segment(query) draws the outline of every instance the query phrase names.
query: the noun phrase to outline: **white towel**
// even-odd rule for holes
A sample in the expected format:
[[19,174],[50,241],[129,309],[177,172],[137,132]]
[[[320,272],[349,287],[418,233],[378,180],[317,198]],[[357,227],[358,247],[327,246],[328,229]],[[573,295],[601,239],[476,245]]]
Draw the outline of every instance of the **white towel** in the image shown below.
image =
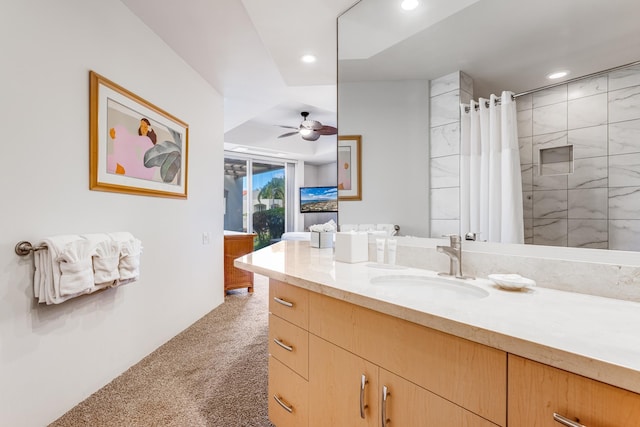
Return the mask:
[[63,251],[57,259],[61,273],[59,287],[61,296],[75,296],[89,292],[94,286],[94,281],[92,257],[95,253],[95,245],[91,242],[87,240],[70,242],[66,244]]
[[75,295],[62,296],[60,292],[60,282],[61,272],[59,264],[57,260],[68,243],[77,242],[84,240],[78,235],[60,235],[46,238],[36,244],[36,246],[43,246],[47,248],[41,249],[34,253],[35,268],[34,279],[34,296],[38,298],[39,303],[56,304],[63,302]]
[[140,257],[143,248],[140,240],[134,238],[121,244],[121,255],[118,267],[120,278],[117,284],[121,285],[135,281],[139,278],[140,261]]
[[96,285],[113,284],[120,278],[120,275],[118,267],[120,258],[120,242],[111,240],[105,240],[98,243],[96,247],[96,255],[93,256],[93,261],[94,281]]

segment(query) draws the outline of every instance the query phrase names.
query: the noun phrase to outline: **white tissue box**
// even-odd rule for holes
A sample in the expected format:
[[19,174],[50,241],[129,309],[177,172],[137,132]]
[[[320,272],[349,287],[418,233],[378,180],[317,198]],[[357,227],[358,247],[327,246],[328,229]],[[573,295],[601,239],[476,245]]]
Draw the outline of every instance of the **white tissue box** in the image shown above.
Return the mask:
[[364,232],[336,232],[335,251],[335,261],[350,263],[355,263],[368,261],[368,233]]
[[334,233],[332,232],[322,232],[310,231],[310,246],[316,248],[332,248],[334,245],[334,237],[333,239]]

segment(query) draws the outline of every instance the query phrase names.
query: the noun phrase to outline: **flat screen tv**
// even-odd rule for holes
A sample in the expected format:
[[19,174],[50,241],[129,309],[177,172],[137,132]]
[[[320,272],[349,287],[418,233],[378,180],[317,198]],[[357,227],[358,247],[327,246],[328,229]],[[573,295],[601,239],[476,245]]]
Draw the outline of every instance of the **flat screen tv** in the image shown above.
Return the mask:
[[338,190],[336,186],[321,186],[317,187],[300,187],[300,212],[303,213],[331,212],[338,212]]

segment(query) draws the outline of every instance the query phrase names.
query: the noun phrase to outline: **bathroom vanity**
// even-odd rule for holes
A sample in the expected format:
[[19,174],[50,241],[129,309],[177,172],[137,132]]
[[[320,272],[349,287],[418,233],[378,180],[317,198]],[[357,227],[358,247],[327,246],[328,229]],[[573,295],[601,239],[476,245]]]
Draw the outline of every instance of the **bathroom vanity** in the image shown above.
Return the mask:
[[[333,261],[333,249],[310,248],[308,242],[287,241],[236,259],[235,266],[270,277],[269,354],[269,417],[276,426],[472,426],[640,426],[640,342],[637,328],[640,323],[640,303],[539,287],[521,291],[504,291],[485,279],[461,281],[438,278],[434,271],[398,266],[386,269],[372,263],[345,264]],[[421,284],[422,279],[436,283],[435,287]]]

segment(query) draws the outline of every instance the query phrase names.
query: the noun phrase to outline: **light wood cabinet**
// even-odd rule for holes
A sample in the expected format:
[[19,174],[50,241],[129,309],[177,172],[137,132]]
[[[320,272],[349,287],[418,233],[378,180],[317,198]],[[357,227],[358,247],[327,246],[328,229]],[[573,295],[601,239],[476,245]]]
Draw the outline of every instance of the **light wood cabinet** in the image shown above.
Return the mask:
[[505,352],[466,340],[349,303],[312,292],[309,295],[309,332],[326,340],[414,383],[420,387],[501,426],[506,426],[507,357]]
[[554,412],[573,422],[590,427],[640,427],[640,395],[635,393],[514,355],[509,354],[508,363],[508,375],[509,379],[508,394],[508,426],[557,427],[563,425],[554,420]]
[[330,426],[363,427],[383,426],[422,427],[463,426],[468,427],[559,427],[564,425],[553,417],[555,413],[567,420],[564,426],[613,427],[640,427],[640,395],[555,368],[359,306],[271,279],[270,283],[269,418],[278,427]]
[[308,389],[308,364],[309,360],[308,333],[308,291],[274,280],[270,278],[269,295],[269,345],[268,412],[270,421],[278,427],[307,427],[309,418]]
[[380,426],[378,403],[378,384],[379,368],[370,362],[311,334],[309,340],[309,401],[313,403],[309,408],[310,422],[310,427],[340,426],[359,427],[376,427]]
[[469,411],[444,399],[409,381],[310,333],[309,390],[309,427],[332,426],[367,427],[382,426],[427,427],[458,426],[475,427],[495,427],[496,425]]
[[[348,303],[270,279],[270,333],[269,413],[272,422],[278,427],[289,425],[293,413],[308,413],[307,423],[311,426],[329,425],[342,426],[381,426],[384,409],[390,425],[400,425],[405,427],[455,425],[474,427],[506,426],[506,356],[503,352]],[[305,410],[294,410],[300,402],[294,403],[288,395],[301,393],[302,383],[308,388]],[[384,406],[382,392],[385,385],[390,394]],[[293,409],[290,413],[282,404],[283,399]],[[305,425],[298,417],[296,425]],[[363,374],[365,383],[361,393]]]
[[236,234],[224,234],[224,291],[225,295],[228,290],[243,288],[247,288],[249,293],[253,292],[253,285],[254,273],[236,268],[234,265],[234,260],[239,257],[252,252],[254,247],[254,234],[247,234],[240,233]]

